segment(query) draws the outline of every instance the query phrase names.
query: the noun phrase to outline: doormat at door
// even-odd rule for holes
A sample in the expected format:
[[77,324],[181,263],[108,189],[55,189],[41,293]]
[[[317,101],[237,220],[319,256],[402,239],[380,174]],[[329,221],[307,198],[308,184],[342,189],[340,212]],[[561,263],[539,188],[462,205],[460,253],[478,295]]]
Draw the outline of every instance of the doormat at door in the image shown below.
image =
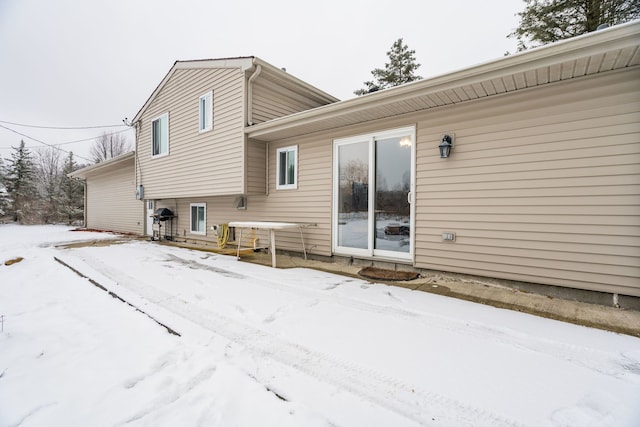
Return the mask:
[[376,267],[365,267],[358,272],[359,275],[369,279],[391,281],[407,281],[416,279],[419,277],[419,273],[408,271],[399,271],[383,269]]

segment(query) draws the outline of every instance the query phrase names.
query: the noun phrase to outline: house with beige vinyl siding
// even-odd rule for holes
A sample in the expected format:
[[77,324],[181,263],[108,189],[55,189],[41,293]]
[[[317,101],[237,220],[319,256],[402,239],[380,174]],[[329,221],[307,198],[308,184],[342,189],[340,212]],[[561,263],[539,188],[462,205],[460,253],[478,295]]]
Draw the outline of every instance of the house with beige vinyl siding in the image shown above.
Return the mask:
[[135,187],[134,166],[135,152],[130,152],[120,156],[83,168],[71,173],[70,177],[84,181],[85,207],[84,224],[86,228],[113,231],[123,233],[140,234],[144,232],[143,202],[135,198]]
[[[136,144],[135,184],[143,191],[147,208],[168,207],[176,214],[175,238],[214,242],[217,236],[210,226],[233,221],[283,221],[315,224],[303,230],[308,252],[313,256],[467,274],[640,297],[640,22],[633,22],[446,74],[341,102],[256,58],[177,62],[135,118]],[[283,231],[278,233],[278,249],[300,252],[300,234]],[[449,156],[443,159],[438,146],[452,144]]]
[[[256,57],[176,62],[134,119],[136,134],[136,185],[143,192],[149,214],[159,207],[167,207],[176,214],[176,237],[212,239],[211,224],[230,221],[222,217],[228,214],[237,215],[232,205],[236,199],[265,194],[266,148],[263,144],[248,140],[244,131],[245,127],[281,116],[312,109],[338,100]],[[147,233],[150,234],[151,225],[147,214]]]

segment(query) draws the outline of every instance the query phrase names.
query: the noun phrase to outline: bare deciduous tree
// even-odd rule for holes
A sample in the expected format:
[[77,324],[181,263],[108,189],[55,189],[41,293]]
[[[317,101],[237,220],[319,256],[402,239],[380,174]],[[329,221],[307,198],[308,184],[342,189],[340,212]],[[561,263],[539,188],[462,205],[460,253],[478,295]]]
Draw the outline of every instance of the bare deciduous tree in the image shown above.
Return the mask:
[[60,151],[48,146],[47,148],[40,148],[36,150],[36,167],[37,185],[40,196],[41,205],[40,210],[41,219],[45,224],[57,222],[57,216],[59,200],[59,188],[61,180],[61,160]]
[[0,222],[8,220],[23,223],[58,223],[62,221],[68,224],[77,224],[82,222],[84,203],[84,188],[83,183],[69,177],[68,174],[86,165],[79,165],[75,162],[73,153],[69,152],[66,158],[62,156],[61,150],[50,147],[36,149],[32,155],[22,140],[20,146],[15,148],[10,160],[0,159]]
[[10,206],[10,201],[8,191],[5,183],[7,179],[7,170],[3,159],[0,157],[0,219],[5,216]]
[[94,162],[97,163],[116,157],[129,151],[132,149],[129,141],[122,134],[102,132],[104,133],[96,139],[90,150],[90,154]]

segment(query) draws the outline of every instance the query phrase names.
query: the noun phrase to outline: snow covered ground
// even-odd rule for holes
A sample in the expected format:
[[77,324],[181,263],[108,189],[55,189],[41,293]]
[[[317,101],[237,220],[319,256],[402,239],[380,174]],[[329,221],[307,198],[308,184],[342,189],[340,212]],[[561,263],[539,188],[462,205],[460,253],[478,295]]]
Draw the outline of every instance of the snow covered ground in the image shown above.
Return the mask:
[[[0,315],[5,316],[0,339],[0,426],[387,426],[437,425],[442,426],[640,426],[640,339],[458,300],[306,269],[279,270],[237,261],[232,257],[175,248],[143,241],[65,249],[55,247],[60,242],[115,238],[108,234],[69,231],[66,227],[0,225],[0,262],[20,256],[24,261],[8,266],[0,265]],[[140,309],[136,310],[55,261],[54,256]],[[180,334],[171,334],[159,322]]]

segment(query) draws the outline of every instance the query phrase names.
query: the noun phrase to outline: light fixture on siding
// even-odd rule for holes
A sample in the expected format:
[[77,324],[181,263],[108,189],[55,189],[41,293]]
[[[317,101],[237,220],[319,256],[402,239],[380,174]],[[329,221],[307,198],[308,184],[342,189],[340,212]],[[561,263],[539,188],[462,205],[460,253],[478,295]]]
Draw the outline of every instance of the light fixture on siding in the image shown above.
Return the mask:
[[453,147],[453,137],[449,135],[443,135],[442,140],[442,141],[438,147],[440,152],[440,158],[448,158]]

